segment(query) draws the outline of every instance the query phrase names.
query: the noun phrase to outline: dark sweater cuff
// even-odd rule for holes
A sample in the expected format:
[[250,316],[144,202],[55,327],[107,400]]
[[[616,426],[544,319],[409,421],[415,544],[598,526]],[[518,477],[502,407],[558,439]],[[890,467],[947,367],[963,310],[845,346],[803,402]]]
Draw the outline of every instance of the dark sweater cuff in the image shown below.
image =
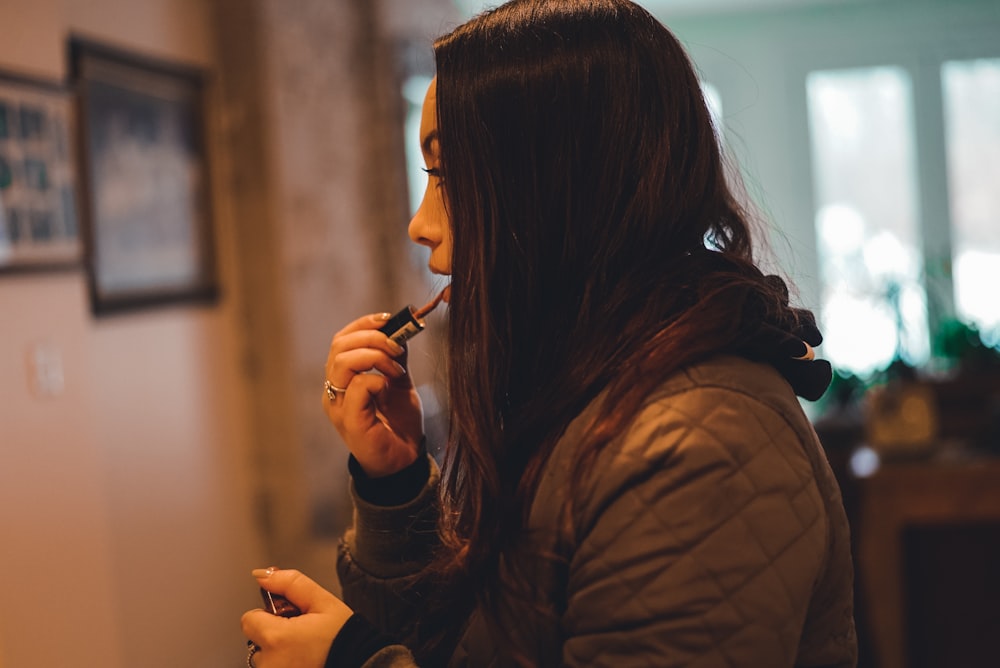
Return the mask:
[[427,457],[425,443],[421,442],[420,451],[416,460],[409,466],[397,472],[384,477],[372,478],[368,476],[353,455],[349,455],[348,468],[353,480],[356,494],[364,501],[373,505],[390,507],[402,505],[415,499],[427,483],[430,475],[430,465]]
[[324,668],[360,668],[375,654],[386,646],[397,644],[394,640],[381,633],[370,623],[364,618],[357,614],[353,614],[347,621],[335,637],[328,653]]

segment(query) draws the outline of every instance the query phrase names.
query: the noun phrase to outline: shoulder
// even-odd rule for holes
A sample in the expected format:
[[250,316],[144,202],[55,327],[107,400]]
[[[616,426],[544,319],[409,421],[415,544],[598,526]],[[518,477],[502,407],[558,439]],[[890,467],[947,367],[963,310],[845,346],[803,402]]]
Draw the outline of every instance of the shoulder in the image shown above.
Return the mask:
[[[669,504],[675,519],[688,512],[704,516],[715,511],[724,514],[751,507],[782,507],[785,501],[807,500],[800,521],[815,522],[820,511],[816,493],[812,450],[819,449],[813,431],[790,387],[776,370],[768,365],[728,356],[716,358],[679,372],[654,391],[630,425],[600,452],[573,492],[574,524],[582,531],[610,511],[617,516],[622,508]],[[556,481],[569,474],[592,406],[568,431],[552,455],[549,483],[564,490],[571,487]]]
[[739,357],[726,355],[712,358],[699,364],[686,368],[669,379],[649,396],[644,414],[656,413],[658,409],[687,403],[690,407],[705,406],[705,401],[722,398],[736,402],[740,408],[757,412],[778,414],[784,421],[799,422],[805,417],[790,385],[773,366]]
[[785,455],[794,455],[796,450],[803,451],[813,432],[790,387],[773,367],[736,357],[725,356],[688,368],[668,380],[649,396],[644,406],[629,426],[600,456],[605,467],[661,466],[670,463],[677,465],[688,460],[724,460],[740,467],[748,465],[754,458],[768,455],[768,451],[776,448],[790,450]]
[[653,393],[631,424],[599,453],[593,465],[575,482],[570,473],[577,443],[585,436],[586,412],[561,441],[550,464],[542,502],[533,507],[545,513],[559,498],[570,501],[571,515],[565,544],[567,609],[562,621],[570,636],[565,649],[568,655],[585,657],[577,663],[590,666],[598,656],[629,657],[642,645],[664,665],[711,663],[723,653],[740,665],[792,665],[813,591],[827,557],[829,522],[808,451],[817,444],[807,439],[809,426],[785,380],[768,366],[726,356],[676,374]]

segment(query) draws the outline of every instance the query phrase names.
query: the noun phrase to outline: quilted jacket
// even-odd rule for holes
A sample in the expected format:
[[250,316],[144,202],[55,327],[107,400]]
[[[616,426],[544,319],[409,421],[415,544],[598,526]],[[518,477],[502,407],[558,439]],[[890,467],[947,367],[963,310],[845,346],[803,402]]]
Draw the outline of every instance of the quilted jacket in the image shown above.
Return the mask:
[[[735,357],[722,357],[679,373],[655,391],[625,434],[604,449],[573,501],[574,540],[562,549],[567,560],[563,577],[538,578],[539,596],[562,602],[561,615],[550,625],[532,623],[514,631],[536,651],[539,665],[740,667],[855,666],[857,661],[852,606],[852,571],[848,527],[838,488],[816,436],[786,380],[770,366]],[[388,508],[369,505],[355,495],[355,523],[342,542],[338,566],[345,602],[382,630],[404,640],[421,608],[411,586],[434,545],[438,473],[434,467],[424,491],[409,504]],[[567,478],[589,407],[567,430],[550,458],[529,516],[530,535],[553,536],[558,512],[568,491]],[[448,666],[507,666],[480,617],[468,618]],[[384,647],[365,666],[416,666],[412,654],[401,644]]]

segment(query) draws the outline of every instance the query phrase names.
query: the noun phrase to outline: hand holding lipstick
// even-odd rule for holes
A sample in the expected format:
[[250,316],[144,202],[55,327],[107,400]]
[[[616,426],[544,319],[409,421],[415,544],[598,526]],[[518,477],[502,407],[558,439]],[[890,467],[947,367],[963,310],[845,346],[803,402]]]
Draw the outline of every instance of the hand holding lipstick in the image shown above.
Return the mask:
[[[404,310],[395,316],[385,313],[365,316],[350,323],[335,335],[331,343],[325,368],[327,388],[323,396],[323,409],[367,475],[377,477],[389,475],[405,468],[417,459],[423,434],[423,414],[420,400],[406,369],[406,349],[400,344],[423,329],[423,318],[446,296],[444,291],[422,308]],[[408,322],[403,330],[384,331],[389,323],[394,325],[399,317]]]

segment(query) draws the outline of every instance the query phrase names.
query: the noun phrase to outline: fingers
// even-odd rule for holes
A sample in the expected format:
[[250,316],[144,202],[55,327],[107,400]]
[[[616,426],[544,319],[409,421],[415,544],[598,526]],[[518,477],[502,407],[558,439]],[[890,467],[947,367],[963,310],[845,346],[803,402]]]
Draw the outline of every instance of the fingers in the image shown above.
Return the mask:
[[343,397],[342,404],[344,411],[343,424],[348,430],[361,431],[375,424],[376,418],[376,401],[379,396],[388,389],[388,382],[386,378],[373,374],[360,374],[354,378]]
[[349,607],[308,577],[295,570],[277,570],[272,568],[252,571],[258,583],[272,593],[283,596],[297,605],[305,614],[291,618],[280,617],[258,609],[247,611],[241,618],[241,627],[245,636],[259,648],[254,654],[255,663],[262,668],[272,667],[301,668],[307,666],[323,666],[330,644],[353,613]]
[[[378,397],[389,389],[391,382],[396,389],[408,392],[414,388],[404,367],[391,360],[376,359],[371,352],[357,351],[341,355],[342,359],[338,360],[335,371],[330,376],[347,380],[330,381],[335,388],[332,392],[324,389],[323,398],[324,410],[338,429],[346,428],[355,431],[364,431],[377,423],[376,411]],[[374,368],[382,373],[368,373]]]
[[241,618],[241,630],[246,637],[259,647],[272,645],[276,642],[275,636],[279,631],[283,618],[274,616],[260,608],[244,612]]
[[401,391],[391,387],[389,379],[376,374],[360,374],[354,378],[346,392],[339,395],[335,402],[325,401],[327,415],[344,439],[346,445],[369,476],[379,477],[393,473],[406,467],[417,458],[423,430],[423,420],[419,398],[412,389]]
[[336,333],[334,337],[335,339],[344,337],[353,334],[369,332],[376,332],[393,316],[389,313],[378,313],[364,316],[353,321]]
[[252,574],[263,588],[272,593],[283,596],[305,613],[316,611],[316,607],[334,597],[317,583],[296,569],[278,569],[270,568],[253,570]]
[[406,349],[378,330],[385,322],[384,313],[361,317],[338,332],[332,339],[325,368],[325,383],[322,396],[324,412],[351,452],[369,473],[388,474],[413,461],[423,430],[420,400],[406,367]]
[[406,358],[404,347],[389,338],[377,329],[385,324],[384,316],[389,314],[375,314],[360,318],[354,321],[335,334],[330,344],[326,366],[327,378],[333,382],[330,377],[334,361],[342,354],[348,351],[359,349],[379,350],[389,358],[399,358],[404,366]]
[[366,329],[361,331],[347,332],[342,331],[336,334],[331,342],[330,353],[331,357],[348,350],[359,348],[368,348],[380,350],[389,357],[398,358],[404,357],[405,348],[391,339],[384,333],[376,329]]
[[[374,370],[396,381],[404,380],[404,386],[410,385],[405,366],[406,360],[406,349],[375,328],[384,324],[383,313],[363,317],[353,322],[336,334],[331,342],[325,367],[325,379],[336,388],[347,389],[355,377]],[[335,391],[333,396],[327,397],[335,402],[341,392]]]
[[360,348],[338,354],[328,370],[327,377],[330,382],[339,387],[347,387],[356,376],[374,369],[379,371],[385,376],[395,379],[399,379],[407,375],[406,369],[397,361],[385,355],[382,351],[369,348]]
[[[293,569],[278,570],[273,568],[258,569],[251,572],[262,588],[272,593],[283,596],[301,610],[303,614],[322,612],[338,600],[314,581],[297,570]],[[283,619],[260,608],[245,613],[241,619],[241,624],[244,634],[260,646],[266,646],[275,644],[274,634],[280,632],[283,626]]]

